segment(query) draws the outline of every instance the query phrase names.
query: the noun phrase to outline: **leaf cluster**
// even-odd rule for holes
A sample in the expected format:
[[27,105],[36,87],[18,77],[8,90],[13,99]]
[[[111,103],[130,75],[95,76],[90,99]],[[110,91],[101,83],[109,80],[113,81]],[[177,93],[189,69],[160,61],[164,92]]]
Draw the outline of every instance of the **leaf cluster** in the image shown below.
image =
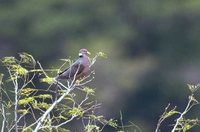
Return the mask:
[[182,131],[185,132],[200,124],[200,123],[199,119],[195,118],[188,118],[187,115],[194,106],[199,104],[199,101],[195,98],[194,94],[200,87],[200,85],[198,84],[194,85],[188,84],[188,87],[191,92],[191,94],[188,98],[187,106],[186,106],[184,111],[178,111],[176,105],[174,108],[170,109],[170,104],[166,107],[164,113],[161,115],[157,124],[157,127],[155,132],[159,132],[160,131],[160,127],[163,122],[164,121],[168,118],[175,116],[173,115],[178,115],[179,117],[175,119],[175,124],[173,124],[173,127],[172,132],[178,131],[178,132]]
[[[6,127],[1,129],[4,130],[11,131],[15,129],[22,131],[33,131],[38,124],[39,119],[42,125],[38,127],[42,131],[69,131],[70,128],[66,127],[73,119],[82,120],[84,129],[84,131],[91,132],[96,132],[103,131],[104,127],[108,125],[116,129],[118,126],[117,121],[113,119],[107,119],[102,115],[97,115],[95,111],[101,107],[101,104],[91,98],[91,96],[95,97],[95,89],[85,86],[89,82],[94,78],[89,79],[89,76],[81,80],[64,83],[56,81],[53,77],[49,76],[49,71],[57,71],[57,69],[45,70],[38,61],[35,60],[30,54],[26,53],[19,53],[19,59],[12,57],[5,57],[1,60],[2,64],[6,67],[9,76],[3,88],[1,88],[1,94],[4,94],[3,103],[2,107],[11,110],[6,113],[1,113],[0,117],[1,116],[6,118],[4,123]],[[44,83],[44,88],[36,88],[35,84],[33,83],[35,79],[40,80],[39,84],[40,83]],[[101,56],[105,57],[105,54],[99,51],[93,59],[92,65],[96,62],[97,57]],[[13,88],[8,91],[6,88],[8,86],[13,85]],[[57,103],[62,96],[63,97],[61,102]],[[8,113],[11,120],[6,117]],[[82,98],[78,100],[77,97],[81,96]],[[77,93],[74,89],[81,91]],[[3,84],[2,78],[0,84]],[[45,113],[49,111],[48,115]],[[31,117],[32,120],[30,120],[30,115]]]

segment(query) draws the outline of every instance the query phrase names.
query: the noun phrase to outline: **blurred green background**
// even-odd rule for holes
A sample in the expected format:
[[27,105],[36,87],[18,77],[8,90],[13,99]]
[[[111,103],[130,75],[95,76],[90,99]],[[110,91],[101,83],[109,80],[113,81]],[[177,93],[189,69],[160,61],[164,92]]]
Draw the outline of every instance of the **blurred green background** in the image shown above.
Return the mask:
[[[0,0],[0,57],[8,56],[12,55],[16,56],[18,52],[27,52],[31,54],[43,64],[44,68],[58,68],[61,63],[59,58],[67,58],[76,59],[79,48],[86,48],[94,54],[99,51],[106,52],[108,59],[99,59],[94,67],[96,72],[95,79],[90,85],[96,88],[97,100],[102,103],[102,107],[98,112],[109,117],[114,117],[117,119],[120,117],[119,112],[121,109],[125,125],[129,120],[138,125],[144,132],[149,132],[154,131],[158,120],[168,103],[178,106],[178,110],[183,110],[187,102],[187,97],[189,93],[186,83],[198,83],[200,79],[200,64],[199,60],[200,56],[200,0],[168,0],[164,1],[158,0],[22,0],[18,1],[14,0]],[[199,110],[197,107],[188,117],[199,117]],[[162,132],[168,132],[171,127],[165,122],[162,128]],[[191,132],[198,132],[200,127],[195,127]],[[130,127],[129,131],[135,130]],[[108,128],[104,131],[111,131]]]

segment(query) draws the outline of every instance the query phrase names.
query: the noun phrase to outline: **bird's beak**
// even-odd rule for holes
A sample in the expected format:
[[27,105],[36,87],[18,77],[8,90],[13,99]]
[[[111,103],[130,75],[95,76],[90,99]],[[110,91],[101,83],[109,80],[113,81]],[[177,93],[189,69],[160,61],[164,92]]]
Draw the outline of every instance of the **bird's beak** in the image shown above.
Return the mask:
[[91,54],[88,50],[87,53],[88,55],[92,55]]

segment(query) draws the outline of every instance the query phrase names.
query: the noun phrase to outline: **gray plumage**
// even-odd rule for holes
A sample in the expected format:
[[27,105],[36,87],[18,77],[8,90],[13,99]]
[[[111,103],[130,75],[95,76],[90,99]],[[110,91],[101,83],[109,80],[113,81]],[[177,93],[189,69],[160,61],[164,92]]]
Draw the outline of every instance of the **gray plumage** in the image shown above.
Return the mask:
[[66,69],[60,73],[55,77],[56,80],[61,79],[73,80],[75,77],[75,80],[82,78],[88,75],[88,74],[90,70],[90,61],[88,55],[89,54],[91,54],[85,49],[81,49],[79,52],[79,58],[72,64]]

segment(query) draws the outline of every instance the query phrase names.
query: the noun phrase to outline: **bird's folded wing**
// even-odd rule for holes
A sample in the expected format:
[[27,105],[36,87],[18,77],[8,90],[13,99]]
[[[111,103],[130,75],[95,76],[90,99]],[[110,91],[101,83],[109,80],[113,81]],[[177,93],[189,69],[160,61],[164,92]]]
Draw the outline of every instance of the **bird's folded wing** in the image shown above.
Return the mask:
[[70,66],[70,67],[59,73],[57,77],[55,78],[58,79],[73,79],[74,76],[76,78],[80,73],[81,75],[82,70],[83,72],[84,66],[85,65],[83,65],[78,61],[77,61]]

